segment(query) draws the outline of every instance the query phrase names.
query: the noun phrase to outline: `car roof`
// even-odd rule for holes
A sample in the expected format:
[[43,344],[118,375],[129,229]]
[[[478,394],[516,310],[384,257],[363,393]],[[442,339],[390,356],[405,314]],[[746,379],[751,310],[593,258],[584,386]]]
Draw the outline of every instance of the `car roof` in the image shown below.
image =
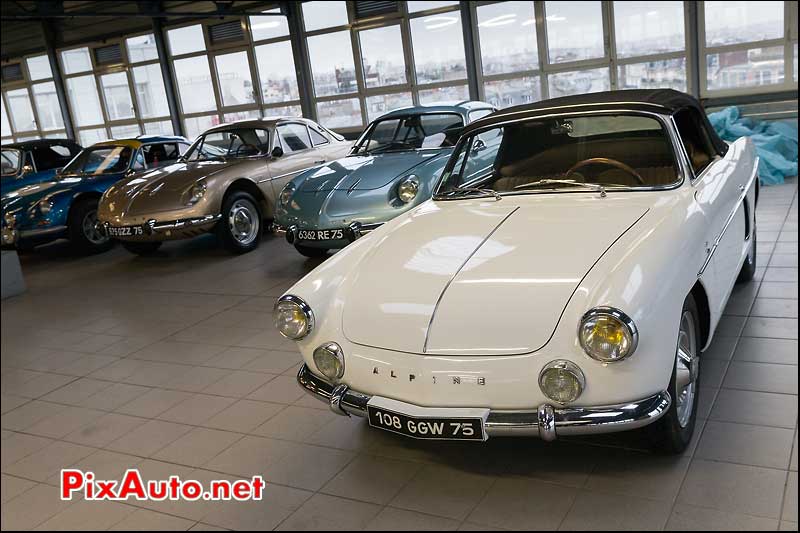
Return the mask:
[[51,146],[57,144],[69,144],[78,145],[73,140],[66,138],[49,138],[45,139],[39,139],[6,144],[1,145],[4,148],[8,148],[27,149],[40,146]]
[[480,101],[468,101],[439,102],[429,105],[425,105],[409,106],[390,111],[380,116],[379,118],[389,118],[397,116],[405,116],[411,114],[416,114],[440,112],[456,112],[461,114],[465,114],[476,109],[494,109],[492,105],[488,103]]
[[272,128],[283,122],[303,122],[312,125],[317,125],[312,121],[302,117],[280,116],[270,116],[270,117],[251,119],[246,119],[237,121],[229,122],[212,127],[204,131],[203,134],[227,129],[234,126],[238,127],[253,128],[261,128],[265,129]]
[[463,134],[467,134],[474,130],[511,120],[531,118],[551,114],[599,111],[637,111],[671,115],[683,109],[694,109],[700,112],[706,129],[719,153],[725,153],[726,144],[720,139],[711,125],[700,102],[692,96],[672,89],[634,89],[609,91],[561,97],[507,108],[496,112],[471,124],[465,128]]
[[136,149],[144,145],[159,142],[174,142],[178,141],[187,143],[189,142],[186,138],[179,136],[171,136],[141,135],[134,138],[114,139],[98,142],[92,145],[92,147],[115,146],[127,146]]

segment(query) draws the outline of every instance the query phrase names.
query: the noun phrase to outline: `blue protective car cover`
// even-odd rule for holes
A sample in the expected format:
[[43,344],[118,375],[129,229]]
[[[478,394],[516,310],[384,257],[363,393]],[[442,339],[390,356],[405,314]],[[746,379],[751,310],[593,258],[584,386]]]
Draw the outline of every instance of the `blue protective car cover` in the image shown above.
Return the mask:
[[762,185],[783,184],[785,177],[796,176],[798,171],[798,133],[797,122],[783,121],[758,121],[740,116],[739,108],[732,106],[708,115],[709,120],[720,137],[726,141],[733,141],[743,136],[749,136],[753,141],[760,159],[759,164],[759,176]]

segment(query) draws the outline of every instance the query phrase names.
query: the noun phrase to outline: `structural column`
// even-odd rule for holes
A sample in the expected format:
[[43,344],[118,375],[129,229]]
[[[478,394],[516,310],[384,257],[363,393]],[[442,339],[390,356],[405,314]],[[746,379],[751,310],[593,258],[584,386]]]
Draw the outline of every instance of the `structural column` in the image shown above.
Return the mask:
[[47,54],[59,105],[63,119],[66,135],[69,139],[77,140],[77,136],[69,106],[63,77],[55,46],[54,39],[55,32],[50,21],[46,20],[42,20],[41,25]]
[[164,84],[173,130],[176,135],[184,135],[184,131],[183,124],[180,117],[180,108],[178,104],[175,80],[170,66],[171,60],[165,41],[163,22],[161,18],[153,17],[152,22],[155,42],[160,62]]
[[460,2],[460,12],[462,24],[463,37],[465,48],[466,66],[470,99],[477,100],[481,97],[479,95],[478,76],[478,63],[476,53],[475,36],[473,31],[476,26],[473,23],[472,9],[469,2]]
[[302,113],[305,117],[316,121],[316,110],[313,99],[313,80],[309,63],[307,45],[304,35],[300,2],[283,2],[281,8],[286,16],[290,32],[290,39],[300,95]]

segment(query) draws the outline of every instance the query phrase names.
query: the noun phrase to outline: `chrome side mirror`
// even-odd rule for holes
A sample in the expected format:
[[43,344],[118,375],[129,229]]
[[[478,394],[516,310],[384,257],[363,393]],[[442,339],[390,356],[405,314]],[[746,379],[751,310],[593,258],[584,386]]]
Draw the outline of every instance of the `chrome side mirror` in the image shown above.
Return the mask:
[[472,153],[476,154],[486,149],[487,148],[486,144],[483,140],[479,139],[476,139],[473,146]]
[[34,170],[32,166],[33,165],[24,165],[21,170],[21,176],[33,172]]
[[278,158],[283,156],[285,154],[284,153],[283,149],[279,146],[275,146],[272,151],[271,153],[272,157]]

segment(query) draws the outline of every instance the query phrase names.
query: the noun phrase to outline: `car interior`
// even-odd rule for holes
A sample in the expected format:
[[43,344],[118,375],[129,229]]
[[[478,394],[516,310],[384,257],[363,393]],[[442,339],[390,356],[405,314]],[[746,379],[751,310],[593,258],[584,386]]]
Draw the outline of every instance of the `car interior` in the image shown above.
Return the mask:
[[[567,120],[533,120],[505,126],[498,140],[484,140],[493,133],[488,132],[475,141],[480,155],[473,145],[471,156],[474,167],[491,168],[491,178],[481,185],[499,192],[512,192],[539,180],[550,179],[573,180],[579,182],[630,187],[662,187],[675,183],[678,178],[672,146],[666,133],[654,118],[632,117],[613,117],[579,118]],[[490,158],[495,149],[497,153],[492,162]]]

